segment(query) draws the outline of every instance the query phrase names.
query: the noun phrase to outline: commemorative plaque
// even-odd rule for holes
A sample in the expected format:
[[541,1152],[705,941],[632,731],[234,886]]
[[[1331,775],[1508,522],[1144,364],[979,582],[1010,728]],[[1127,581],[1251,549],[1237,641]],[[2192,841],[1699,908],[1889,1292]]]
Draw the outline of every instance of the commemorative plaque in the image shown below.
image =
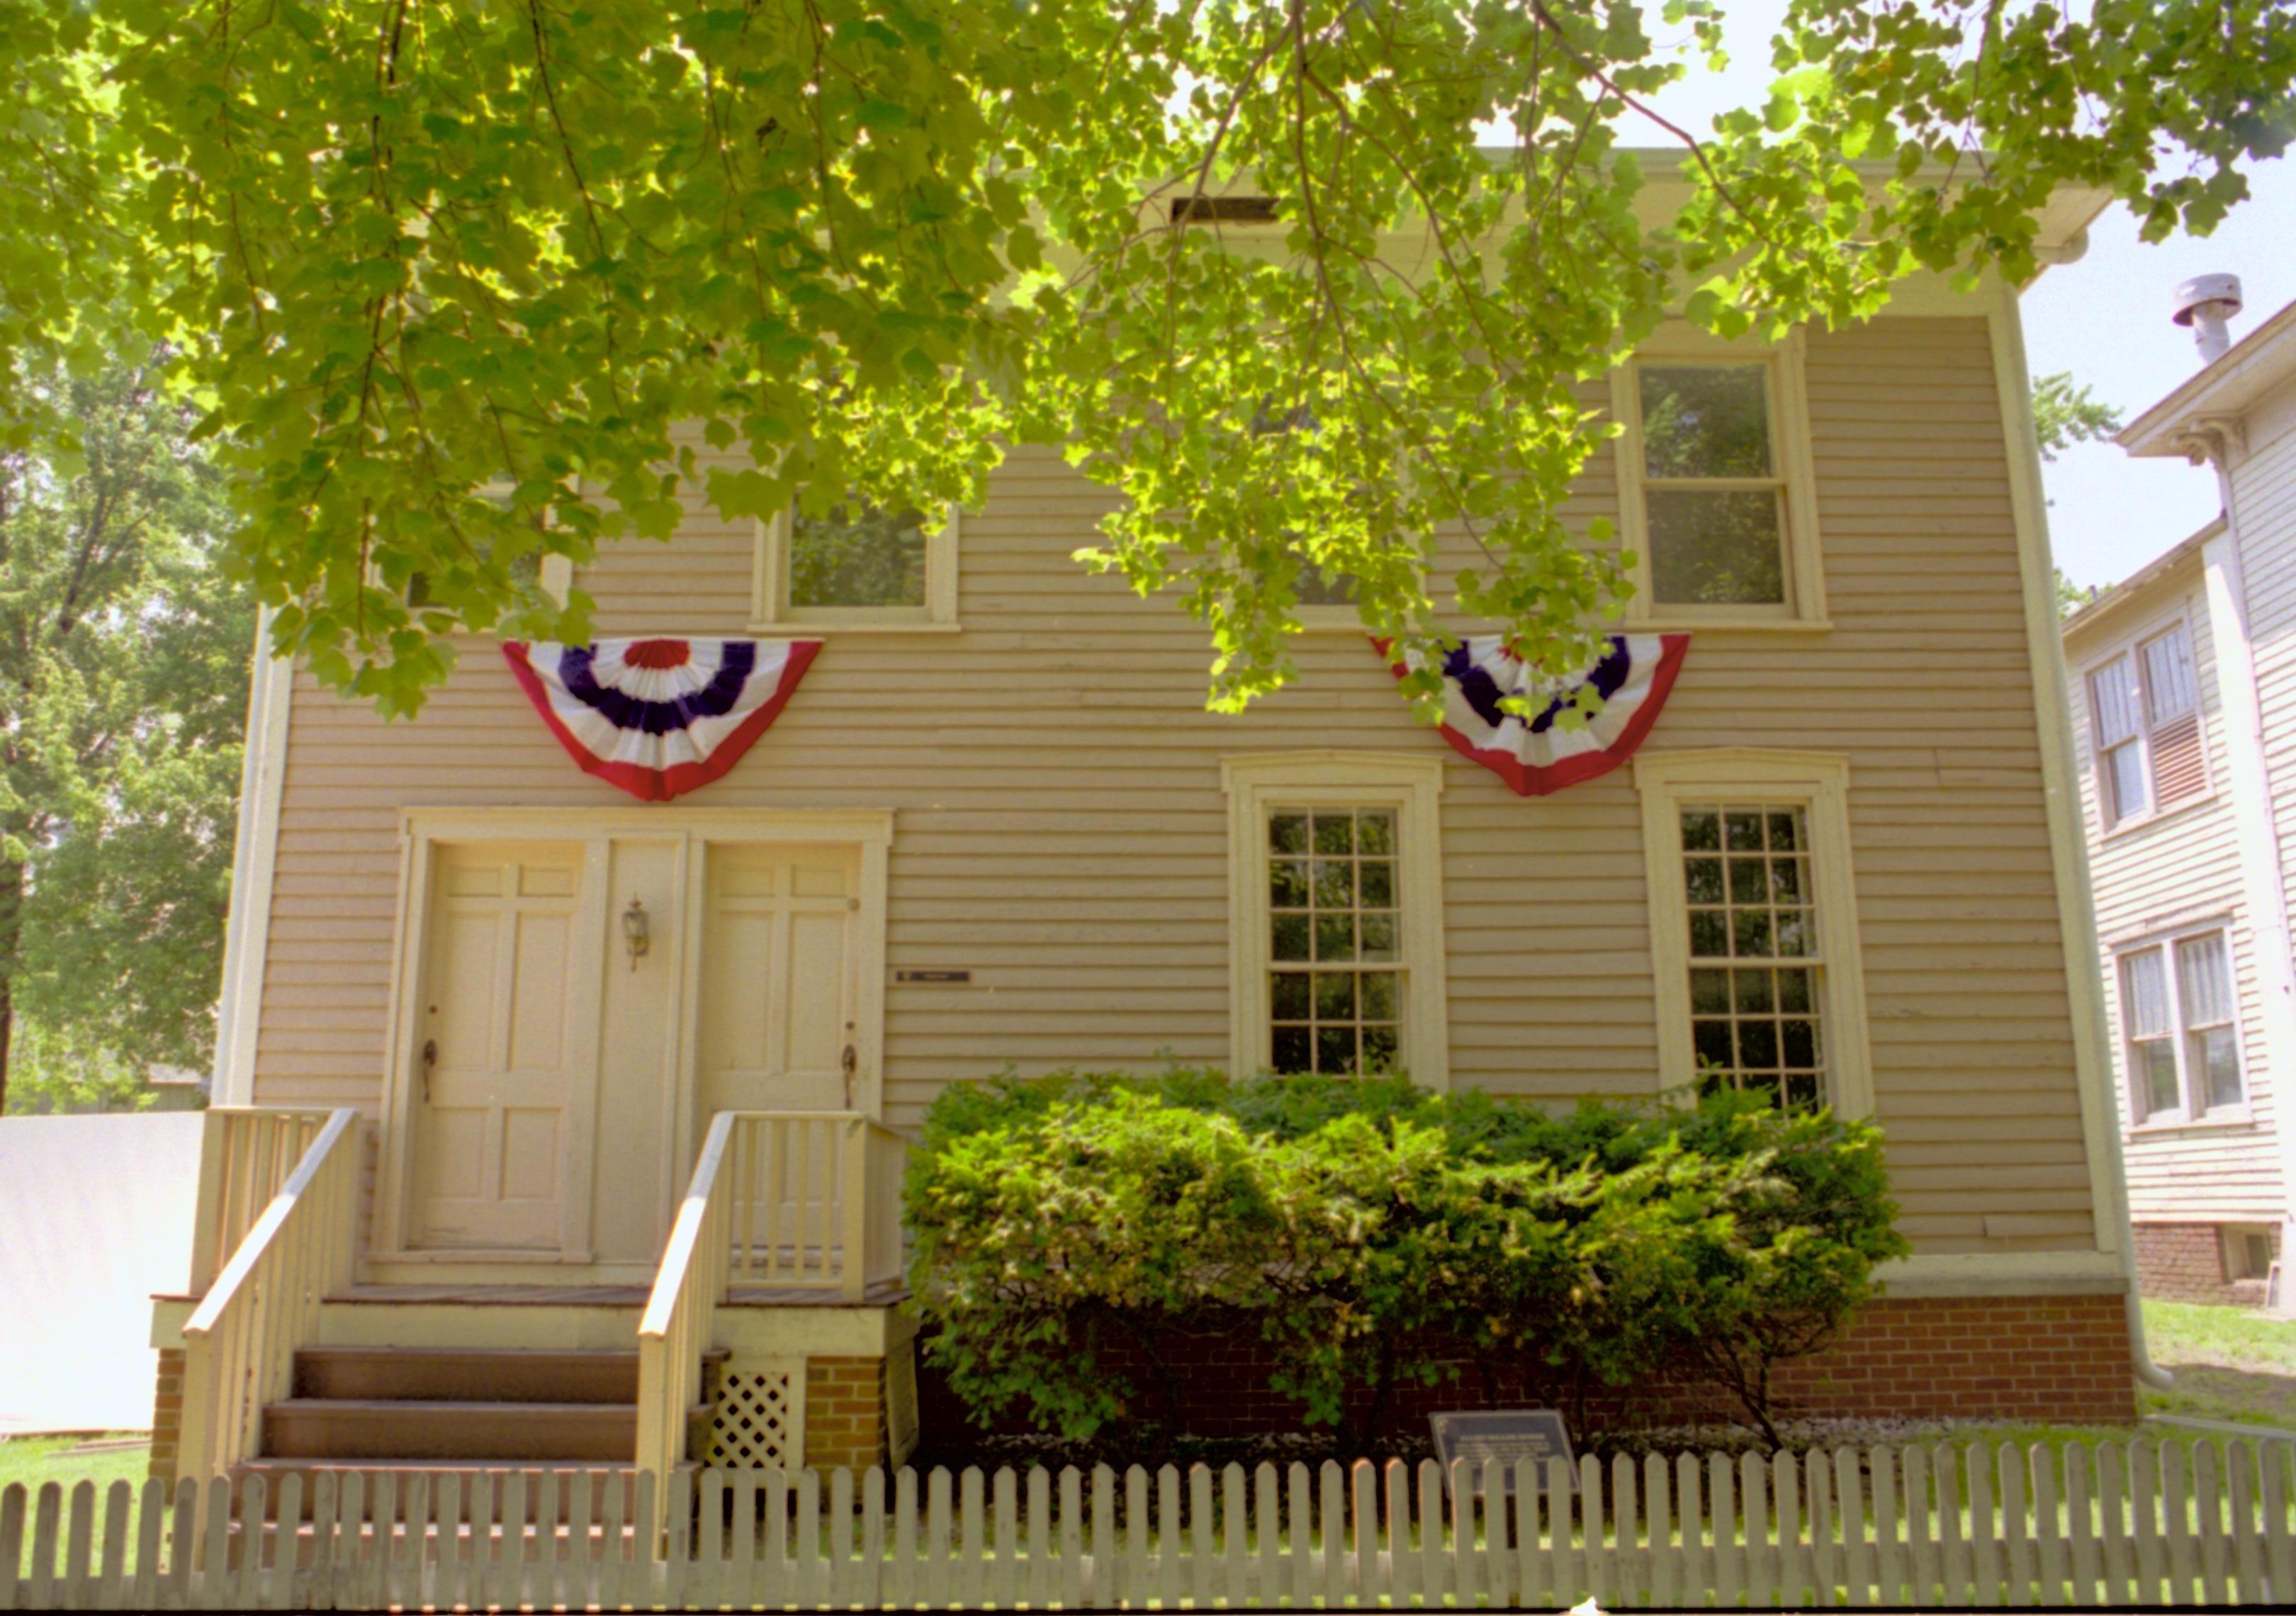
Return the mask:
[[1468,1460],[1479,1479],[1485,1461],[1498,1460],[1505,1470],[1506,1491],[1514,1491],[1514,1465],[1523,1458],[1536,1462],[1544,1478],[1547,1458],[1559,1457],[1576,1469],[1568,1433],[1560,1412],[1551,1409],[1446,1411],[1431,1415],[1435,1445],[1447,1481],[1453,1462]]

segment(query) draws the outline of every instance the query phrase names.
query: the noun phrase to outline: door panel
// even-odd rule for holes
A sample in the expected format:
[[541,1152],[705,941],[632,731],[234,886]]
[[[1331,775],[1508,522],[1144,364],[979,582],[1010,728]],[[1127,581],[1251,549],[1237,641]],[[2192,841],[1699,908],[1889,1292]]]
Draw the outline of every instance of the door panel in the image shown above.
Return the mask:
[[709,853],[709,915],[705,931],[701,1014],[701,1119],[727,1109],[781,1111],[843,1110],[850,1103],[844,1054],[854,1041],[857,976],[859,856],[850,848],[713,847]]
[[442,847],[426,968],[414,1151],[412,1243],[417,1247],[552,1251],[560,1248],[573,1075],[570,1058],[574,931],[583,858],[579,847]]

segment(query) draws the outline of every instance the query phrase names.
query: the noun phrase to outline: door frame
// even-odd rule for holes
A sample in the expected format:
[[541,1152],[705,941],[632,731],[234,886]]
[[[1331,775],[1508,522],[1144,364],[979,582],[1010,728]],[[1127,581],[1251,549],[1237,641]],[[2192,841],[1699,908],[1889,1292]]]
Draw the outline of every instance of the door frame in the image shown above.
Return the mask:
[[[855,847],[859,854],[855,1109],[882,1118],[882,1053],[889,867],[895,815],[890,808],[819,809],[644,808],[407,808],[399,810],[401,861],[384,1062],[384,1089],[370,1260],[392,1262],[583,1265],[591,1263],[596,1116],[600,1099],[605,1005],[603,973],[620,940],[610,887],[612,849],[621,842],[673,846],[685,913],[656,931],[652,956],[668,968],[663,1110],[662,1226],[667,1230],[685,1182],[699,1135],[699,991],[709,845],[735,843],[831,843]],[[575,934],[574,994],[593,1010],[575,1021],[568,1168],[559,1253],[411,1250],[408,1238],[421,1005],[430,949],[436,868],[442,846],[485,842],[571,844],[582,848],[584,887]]]

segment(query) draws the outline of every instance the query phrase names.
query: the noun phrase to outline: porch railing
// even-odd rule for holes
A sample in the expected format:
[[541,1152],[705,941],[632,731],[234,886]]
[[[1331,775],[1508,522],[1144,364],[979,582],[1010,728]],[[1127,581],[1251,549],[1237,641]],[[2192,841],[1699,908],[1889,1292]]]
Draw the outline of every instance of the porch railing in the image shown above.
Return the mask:
[[183,1331],[184,1358],[178,1473],[190,1478],[218,1474],[261,1451],[263,1408],[290,1393],[296,1350],[314,1341],[324,1299],[351,1283],[356,1257],[361,1161],[357,1112],[299,1112],[235,1109],[209,1112],[193,1259],[193,1284],[205,1293]]
[[714,1117],[671,1232],[638,1333],[640,1358],[637,1464],[666,1476],[685,1461],[687,1420],[701,1394],[701,1357],[713,1346],[718,1306],[742,1292],[808,1292],[857,1305],[874,1284],[898,1278],[901,1268],[900,1194],[907,1146],[899,1136],[859,1113],[723,1112]]

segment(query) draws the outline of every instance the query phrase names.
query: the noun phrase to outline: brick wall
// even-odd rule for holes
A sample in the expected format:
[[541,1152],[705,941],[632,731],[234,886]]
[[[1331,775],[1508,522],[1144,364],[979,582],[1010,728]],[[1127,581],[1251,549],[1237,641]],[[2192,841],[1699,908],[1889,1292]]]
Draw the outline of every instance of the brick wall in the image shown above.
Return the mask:
[[804,1463],[809,1467],[824,1470],[842,1466],[857,1471],[887,1463],[886,1369],[882,1357],[816,1357],[807,1359]]
[[[1829,1353],[1783,1366],[1775,1399],[1784,1415],[2006,1418],[2069,1423],[2121,1423],[2136,1417],[2123,1300],[2117,1294],[2030,1297],[1883,1300],[1870,1306]],[[1256,1337],[1242,1335],[1183,1337],[1166,1344],[1181,1430],[1207,1438],[1304,1430],[1302,1406],[1269,1390],[1268,1350]],[[1433,1387],[1398,1388],[1381,1423],[1382,1432],[1423,1433],[1431,1411],[1493,1403],[1569,1406],[1565,1389],[1538,1382],[1513,1366],[1496,1366],[1487,1387],[1481,1369],[1463,1358],[1456,1378]],[[1658,1374],[1636,1388],[1589,1396],[1589,1427],[1614,1429],[1726,1416],[1734,1409],[1706,1388]],[[925,1443],[955,1438],[968,1428],[969,1415],[938,1372],[921,1361],[921,1409]],[[1159,1418],[1158,1379],[1136,1349],[1104,1350],[1103,1362],[1142,1389],[1135,1405],[1143,1418]],[[1365,1391],[1349,1399],[1350,1415],[1359,1423],[1370,1412]],[[1027,1431],[1025,1420],[999,1424],[1004,1434]]]
[[171,1483],[176,1480],[182,1421],[184,1350],[179,1348],[160,1348],[157,1354],[158,1364],[154,1399],[152,1436],[147,1475]]
[[[2134,1247],[2140,1293],[2151,1299],[2222,1305],[2260,1306],[2265,1300],[2263,1278],[2234,1280],[2226,1271],[2221,1225],[2202,1223],[2139,1223],[2134,1226]],[[2280,1234],[2275,1226],[2269,1235],[2275,1259],[2279,1257]]]

